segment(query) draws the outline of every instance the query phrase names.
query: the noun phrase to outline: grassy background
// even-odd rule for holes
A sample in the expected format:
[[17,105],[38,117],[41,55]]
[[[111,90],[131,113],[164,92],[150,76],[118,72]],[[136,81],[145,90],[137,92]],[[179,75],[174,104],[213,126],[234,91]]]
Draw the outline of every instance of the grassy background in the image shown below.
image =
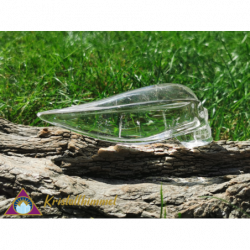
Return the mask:
[[80,104],[107,97],[115,94],[145,86],[161,83],[180,83],[191,88],[208,109],[214,139],[250,140],[249,112],[250,48],[250,32],[0,32],[0,116],[16,123],[40,126],[46,125],[36,116],[37,112]]

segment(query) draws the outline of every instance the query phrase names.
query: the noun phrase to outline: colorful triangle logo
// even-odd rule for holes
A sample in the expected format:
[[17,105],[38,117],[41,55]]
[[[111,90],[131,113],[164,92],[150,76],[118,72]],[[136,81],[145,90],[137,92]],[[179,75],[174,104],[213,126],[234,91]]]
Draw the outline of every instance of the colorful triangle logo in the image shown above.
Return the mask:
[[22,189],[17,196],[8,209],[5,213],[4,215],[36,215],[41,216],[42,214],[36,206],[32,199],[31,199],[23,187]]

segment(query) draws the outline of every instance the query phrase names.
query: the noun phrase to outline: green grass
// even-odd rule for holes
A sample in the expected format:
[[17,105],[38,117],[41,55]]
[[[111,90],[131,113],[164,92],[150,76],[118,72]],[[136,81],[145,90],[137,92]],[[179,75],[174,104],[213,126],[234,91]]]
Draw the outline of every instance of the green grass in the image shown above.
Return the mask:
[[[162,183],[161,185],[160,193],[161,203],[160,218],[165,218],[166,220],[167,216],[167,212],[166,209],[167,211],[166,204],[165,204],[164,203],[163,196]],[[164,204],[165,206],[165,208],[164,208]],[[164,209],[164,213],[163,212]]]
[[210,122],[214,139],[250,140],[249,112],[250,48],[250,32],[0,32],[0,116],[19,124],[42,126],[47,125],[35,116],[37,112],[80,104],[103,98],[129,90],[160,83],[179,83],[190,87],[209,110]]

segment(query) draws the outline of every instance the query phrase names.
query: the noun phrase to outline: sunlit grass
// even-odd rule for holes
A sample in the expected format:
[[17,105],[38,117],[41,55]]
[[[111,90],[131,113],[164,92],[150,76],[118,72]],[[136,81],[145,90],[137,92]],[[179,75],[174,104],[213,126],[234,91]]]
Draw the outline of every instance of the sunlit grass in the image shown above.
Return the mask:
[[249,66],[250,56],[249,46],[250,42],[249,32],[0,32],[0,116],[16,123],[40,126],[47,125],[35,116],[37,112],[80,104],[107,97],[115,94],[145,86],[161,83],[179,83],[190,87],[209,110],[210,122],[214,139],[250,140],[249,111],[249,102],[250,96],[249,87],[250,70]]

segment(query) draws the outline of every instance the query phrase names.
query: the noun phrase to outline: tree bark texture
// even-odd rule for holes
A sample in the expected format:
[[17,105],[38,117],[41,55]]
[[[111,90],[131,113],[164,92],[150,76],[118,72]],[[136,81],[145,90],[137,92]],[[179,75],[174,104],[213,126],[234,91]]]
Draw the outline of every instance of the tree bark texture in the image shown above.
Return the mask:
[[[250,184],[250,149],[250,142],[217,141],[202,147],[195,148],[191,150],[183,147],[176,140],[170,140],[160,143],[141,146],[135,146],[109,143],[78,134],[58,127],[33,127],[14,124],[0,117],[0,216],[5,218],[4,213],[13,201],[22,188],[26,190],[45,217],[71,218],[108,217],[126,218],[130,217],[147,218],[160,218],[161,203],[160,190],[162,183],[163,200],[168,218],[176,218],[180,213],[182,218],[202,217],[237,218],[247,218],[250,213]],[[113,199],[117,196],[116,204],[101,206],[82,205],[62,206],[56,204],[44,207],[44,201],[48,195],[54,199],[72,198],[84,196],[88,199]],[[214,196],[226,200],[226,202],[217,199],[203,198],[199,196]]]

